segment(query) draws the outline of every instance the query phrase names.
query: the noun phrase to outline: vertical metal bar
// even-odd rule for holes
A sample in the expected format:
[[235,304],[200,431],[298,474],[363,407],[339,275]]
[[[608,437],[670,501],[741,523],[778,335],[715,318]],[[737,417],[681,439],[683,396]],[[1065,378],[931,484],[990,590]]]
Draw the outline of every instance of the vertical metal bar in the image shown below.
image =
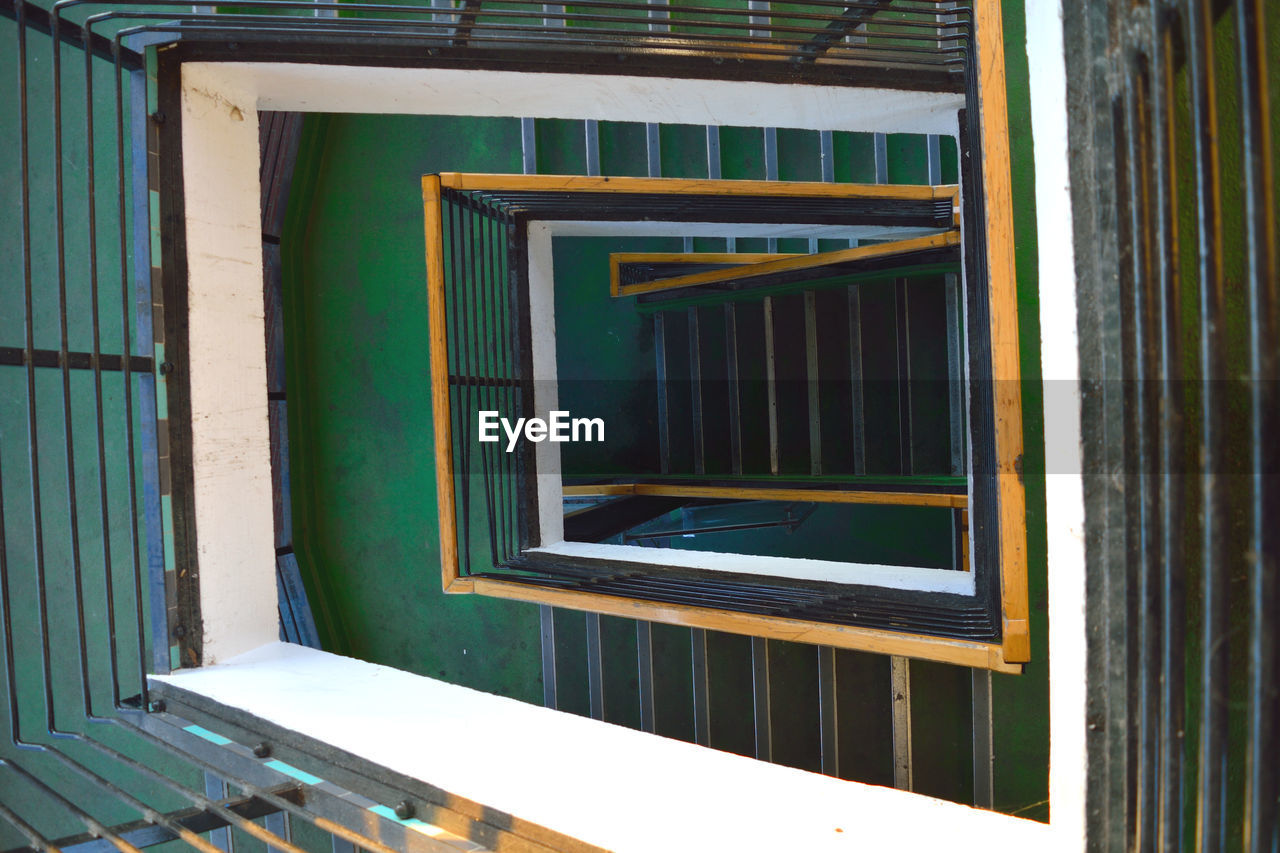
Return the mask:
[[927,162],[927,180],[930,185],[938,185],[942,183],[941,160],[941,137],[937,135],[927,135],[926,140]]
[[765,342],[765,358],[768,407],[770,472],[775,477],[779,471],[777,400],[772,296],[764,296],[763,307]]
[[[474,216],[470,239],[477,248],[477,277],[472,279],[478,340],[488,342],[487,346],[480,346],[476,376],[491,378],[499,376],[498,361],[501,344],[496,328],[498,298],[493,259],[493,242],[490,238],[491,218],[485,215]],[[502,454],[496,443],[486,443],[479,447],[485,495],[485,510],[489,540],[491,565],[498,566],[504,561],[498,542],[499,527],[502,523],[502,508],[506,504],[499,496],[501,481],[498,472]],[[493,411],[497,409],[496,397],[500,392],[499,385],[495,384],[481,384],[477,391],[477,409]]]
[[524,174],[533,174],[537,172],[536,120],[532,118],[521,118],[522,166]]
[[656,717],[655,686],[653,662],[652,624],[645,621],[636,621],[636,631],[638,674],[638,690],[640,709],[640,729],[651,733],[656,730]]
[[[777,128],[769,127],[763,130],[764,142],[765,180],[779,180],[779,172],[777,140]],[[778,244],[777,237],[770,237],[766,239],[767,247],[766,251],[770,253],[776,253]]]
[[[461,242],[456,205],[450,204],[446,206],[442,199],[442,234],[446,244],[442,248],[447,254],[447,275],[450,299],[448,313],[454,320],[454,325],[447,337],[450,367],[461,375],[466,375],[463,363],[463,343],[465,335],[461,332],[462,314],[462,298],[459,288],[459,256]],[[455,463],[459,474],[458,495],[461,499],[458,503],[459,509],[457,525],[454,535],[459,538],[458,560],[460,569],[464,567],[466,548],[460,544],[468,541],[464,531],[468,515],[466,509],[469,505],[467,490],[470,478],[466,474],[461,448],[462,422],[466,418],[462,387],[450,384],[450,412],[454,420],[452,427],[458,437],[454,442]]]
[[350,841],[333,834],[331,837],[331,847],[332,853],[357,853],[355,845]]
[[[98,265],[97,178],[94,123],[93,54],[86,48],[83,52],[84,64],[86,154],[85,159],[85,192],[87,203],[87,230],[91,323],[91,363],[93,382],[96,462],[98,470],[99,523],[103,564],[105,614],[107,629],[107,645],[111,678],[112,707],[120,708],[119,650],[117,640],[113,557],[110,544],[111,538],[110,508],[108,494],[105,433],[105,420],[101,368],[101,294]],[[126,355],[122,360],[121,380],[127,385],[133,380]],[[77,585],[77,609],[83,614],[84,587]],[[91,693],[86,699],[86,713],[93,718]],[[85,679],[89,680],[87,656],[84,665]],[[122,346],[127,349],[127,342],[122,340]],[[127,340],[128,329],[123,332]],[[123,300],[127,307],[127,295]]]
[[597,176],[601,174],[598,119],[586,119],[584,123],[584,133],[586,172],[588,176]]
[[[835,178],[834,171],[834,139],[832,130],[819,131],[820,172],[822,182],[834,182]],[[816,253],[820,250],[818,238],[812,236],[809,240],[809,253]]]
[[[267,815],[263,819],[264,828],[286,842],[291,842],[291,820],[288,812],[278,811]],[[267,853],[283,853],[282,849],[274,845],[267,845]]]
[[[961,28],[953,26],[949,27],[943,25],[956,23],[960,20],[960,16],[956,14],[938,14],[936,18],[939,26],[937,31],[938,37],[936,49],[940,52],[954,51],[963,49],[963,42],[956,38],[962,33]],[[955,10],[959,4],[953,0],[938,3],[939,10]]]
[[959,540],[960,534],[960,527],[958,510],[952,509],[950,516],[951,540],[951,566],[953,570],[963,570],[961,544]]
[[[27,447],[30,472],[33,552],[36,580],[36,595],[40,633],[41,664],[45,705],[45,723],[48,730],[54,729],[53,684],[47,611],[46,576],[41,489],[39,441],[35,388],[35,372],[33,352],[35,348],[29,183],[28,113],[26,29],[20,17],[17,23],[19,80],[19,160],[20,210],[24,304],[24,357],[26,380]],[[16,737],[18,716],[16,694],[11,696],[14,731]],[[12,679],[14,670],[11,664],[8,668]],[[17,9],[21,16],[22,6],[18,4]],[[11,609],[5,606],[6,615]]]
[[[705,129],[707,156],[707,167],[708,179],[719,180],[722,174],[720,127],[708,125]],[[726,238],[726,252],[736,252],[736,238],[731,236]]]
[[[507,223],[503,217],[493,223],[493,240],[497,253],[496,263],[501,277],[500,296],[498,303],[497,331],[502,375],[514,381],[500,389],[499,400],[507,411],[517,410],[516,381],[519,377],[516,367],[515,314],[512,304],[512,299],[518,277],[512,269],[509,243],[507,239]],[[503,536],[504,561],[517,551],[519,531],[518,502],[516,495],[518,458],[510,454],[499,454],[504,507],[505,505]]]
[[[1111,560],[1116,568],[1089,603],[1106,612],[1105,629],[1109,635],[1091,644],[1091,653],[1106,657],[1111,676],[1107,698],[1107,720],[1094,723],[1094,727],[1107,726],[1112,732],[1106,743],[1095,746],[1090,754],[1108,763],[1100,775],[1109,789],[1095,801],[1115,830],[1110,839],[1110,847],[1138,847],[1138,739],[1134,735],[1138,715],[1137,612],[1138,591],[1134,528],[1138,491],[1125,480],[1115,484],[1114,494],[1100,498],[1110,512],[1111,530],[1110,542]],[[1115,394],[1114,417],[1095,438],[1105,449],[1111,446],[1137,447],[1134,436],[1135,405],[1129,405],[1137,384],[1133,375],[1132,328],[1133,312],[1126,303],[1132,283],[1133,228],[1126,205],[1132,196],[1128,185],[1132,152],[1128,151],[1129,123],[1123,109],[1121,93],[1108,97],[1104,115],[1115,137],[1110,157],[1115,163],[1115,215],[1106,226],[1106,233],[1116,232],[1114,314],[1102,322],[1102,330],[1093,329],[1095,347],[1106,341],[1111,343],[1110,351],[1103,345],[1103,360],[1093,368],[1121,377],[1121,390]],[[1137,451],[1132,450],[1117,470],[1125,470],[1137,461]],[[1105,441],[1108,427],[1116,441]]]
[[[149,596],[149,624],[146,628],[152,643],[151,665],[153,673],[164,674],[170,671],[170,642],[165,587],[165,565],[159,471],[156,384],[153,374],[139,378],[138,400],[143,470],[143,514],[145,521],[146,561]],[[147,86],[145,70],[129,72],[131,190],[129,202],[132,214],[133,232],[131,236],[137,341],[139,349],[155,354],[151,284],[150,208],[147,175]],[[131,520],[136,582],[140,584],[141,567],[138,553],[136,477],[130,476]],[[132,406],[126,413],[126,437],[132,435]],[[147,681],[144,672],[140,674],[144,703],[147,698]],[[142,603],[139,595],[137,615],[140,620]],[[127,329],[129,318],[125,315],[121,324]],[[145,656],[140,656],[140,668],[144,666]]]
[[1280,517],[1280,451],[1274,437],[1280,434],[1280,292],[1273,241],[1276,232],[1268,69],[1264,0],[1240,0],[1235,4],[1242,129],[1249,324],[1251,468],[1251,508],[1247,587],[1250,598],[1244,812],[1244,849],[1249,852],[1275,850],[1280,842],[1280,780],[1275,758],[1280,752],[1280,670],[1277,622],[1280,617],[1280,584],[1277,580],[1280,538],[1275,520]]
[[1156,568],[1160,583],[1161,622],[1159,677],[1156,826],[1155,844],[1159,849],[1184,850],[1185,785],[1186,671],[1186,556],[1184,543],[1186,503],[1184,399],[1182,284],[1178,262],[1176,201],[1178,172],[1174,165],[1174,62],[1172,36],[1165,13],[1152,8],[1149,74],[1151,125],[1150,135],[1153,230],[1155,321],[1159,363],[1159,400],[1155,414],[1159,442],[1160,546]]
[[[458,313],[455,328],[460,332],[461,370],[463,376],[476,376],[476,361],[481,344],[474,302],[475,262],[473,231],[474,212],[468,207],[452,205],[457,214],[455,234],[458,242]],[[472,383],[466,381],[459,389],[462,402],[459,411],[457,438],[461,463],[460,467],[462,535],[460,547],[463,574],[470,575],[472,566],[471,529],[472,448],[471,429],[475,389]]]
[[751,652],[753,695],[753,715],[755,742],[755,758],[764,761],[772,761],[772,732],[770,698],[770,675],[768,639],[761,637],[753,637],[751,641]]
[[[485,309],[484,264],[483,218],[474,210],[467,209],[465,218],[467,270],[463,286],[466,297],[467,314],[471,322],[470,336],[474,343],[467,358],[466,377],[484,377],[485,363],[493,349],[488,332],[485,328],[486,313]],[[468,471],[474,470],[471,466],[472,454],[480,457],[480,478],[485,490],[485,507],[493,506],[492,490],[493,480],[489,478],[489,470],[485,463],[484,450],[498,452],[497,444],[486,444],[483,448],[471,438],[471,423],[475,416],[474,412],[482,406],[489,389],[480,384],[468,382],[465,387],[467,428],[462,433],[467,460],[466,465]],[[490,538],[490,551],[498,552],[492,517],[486,517]],[[467,574],[471,574],[471,548],[467,547]],[[469,534],[466,542],[472,542]]]
[[[496,378],[515,378],[510,368],[509,350],[511,343],[506,323],[506,292],[509,286],[509,275],[505,272],[503,263],[505,240],[501,220],[493,216],[486,216],[483,221],[489,261],[491,297],[490,338],[493,342],[492,375]],[[497,520],[501,534],[497,538],[499,550],[495,555],[495,565],[505,564],[513,553],[508,538],[512,525],[511,478],[507,475],[505,453],[498,452],[495,445],[493,465],[496,479],[495,490],[497,497]],[[508,388],[496,385],[491,388],[492,409],[502,409]]]
[[1154,848],[1157,807],[1158,685],[1160,614],[1156,576],[1159,571],[1159,541],[1155,517],[1155,478],[1149,473],[1157,467],[1151,433],[1154,407],[1159,403],[1153,394],[1155,368],[1148,287],[1156,261],[1151,257],[1152,247],[1145,221],[1150,175],[1146,74],[1138,67],[1130,71],[1124,104],[1126,124],[1124,176],[1128,181],[1119,220],[1123,242],[1132,244],[1119,284],[1127,309],[1124,373],[1126,402],[1129,412],[1125,440],[1133,442],[1136,473],[1129,481],[1130,500],[1129,545],[1137,594],[1134,601],[1137,642],[1133,651],[1134,705],[1133,805],[1134,843],[1139,850]]
[[564,29],[567,24],[563,16],[565,12],[565,6],[558,4],[543,4],[543,14],[550,17],[544,17],[543,21],[544,25],[547,29]]
[[950,458],[950,473],[957,476],[965,474],[965,393],[962,331],[961,327],[962,317],[959,277],[952,273],[944,276],[944,288],[948,378],[948,402]]
[[687,309],[689,336],[689,347],[693,456],[695,474],[701,474],[705,472],[703,421],[702,379],[700,355],[700,340],[698,310],[696,306]]
[[821,172],[821,180],[825,182],[835,182],[834,137],[832,130],[819,131],[820,166]]
[[[18,699],[17,680],[12,624],[12,601],[10,593],[10,571],[8,563],[8,544],[6,537],[3,465],[0,464],[0,655],[4,659],[5,681],[9,732],[11,741],[16,747],[20,742],[20,711]],[[20,33],[24,27],[21,4],[18,8],[18,25]],[[0,454],[1,464],[4,454]]]
[[543,699],[545,707],[558,708],[557,685],[557,667],[555,643],[554,608],[549,605],[539,605],[541,657],[543,680]]
[[585,614],[587,666],[590,716],[594,719],[604,720],[604,698],[602,646],[600,614],[590,612]]
[[911,707],[909,659],[898,656],[891,656],[890,663],[892,714],[892,739],[894,770],[894,787],[900,789],[909,791],[913,789],[913,775],[911,728]]
[[[85,713],[91,717],[91,683],[88,667],[87,632],[83,600],[82,565],[80,545],[79,510],[70,384],[68,315],[70,307],[67,293],[66,246],[65,234],[63,129],[62,124],[61,39],[54,35],[52,68],[54,191],[54,259],[56,268],[62,413],[63,429],[63,457],[66,467],[66,504],[68,515],[68,542],[70,546],[70,563],[76,614],[76,635],[79,655],[81,700]],[[53,720],[54,709],[49,708],[49,729],[56,729]],[[90,321],[96,325],[101,320],[95,312]],[[42,631],[48,633],[48,624],[42,617]],[[48,685],[48,696],[52,698],[52,685]]]
[[726,378],[728,390],[729,437],[732,473],[741,475],[742,471],[740,376],[739,372],[737,338],[736,307],[734,301],[724,303],[726,338]]
[[[124,395],[125,446],[128,482],[128,517],[141,707],[149,707],[146,636],[153,638],[152,660],[156,674],[169,672],[164,553],[159,492],[158,430],[154,374],[143,374],[137,379],[143,452],[142,462],[148,577],[154,584],[149,597],[153,612],[150,626],[144,627],[143,578],[138,517],[137,471],[132,374],[124,376]],[[118,201],[122,353],[126,361],[131,357],[130,318],[134,317],[137,349],[156,357],[154,325],[155,308],[151,289],[147,117],[147,91],[145,70],[129,71],[129,138],[131,192],[125,193],[121,186]],[[114,56],[117,168],[123,182],[125,173],[125,77],[119,49]],[[126,207],[132,208],[133,232],[126,231]],[[130,259],[135,269],[130,277]]]
[[646,149],[647,169],[649,177],[658,177],[662,175],[660,133],[660,126],[654,122],[645,125],[646,135]]
[[913,453],[911,393],[910,335],[907,284],[906,279],[897,279],[896,286],[895,317],[896,323],[898,386],[898,403],[901,474],[913,474]]
[[994,808],[994,737],[992,719],[991,671],[983,669],[971,669],[972,695],[972,738],[974,786],[974,806],[989,809]]
[[[29,177],[26,29],[23,0],[15,4],[17,42],[19,143],[18,158],[20,263],[24,295],[24,360],[26,364],[28,407],[32,405],[30,394],[33,377],[32,351],[34,347],[33,326]],[[16,684],[17,672],[14,660],[14,646],[12,626],[12,609],[9,582],[10,574],[7,562],[7,542],[0,549],[0,605],[3,633],[0,642],[5,658],[10,737],[16,745],[21,743],[20,714]],[[38,549],[41,542],[40,531],[39,498],[33,495],[33,527],[34,545]],[[31,467],[30,481],[33,490],[39,490],[39,472],[35,451],[32,447],[28,456]],[[3,516],[3,480],[0,480],[0,516]],[[48,657],[48,639],[40,646],[45,661]],[[34,431],[29,431],[28,440],[35,441]],[[42,552],[37,550],[35,555],[42,560]]]
[[833,647],[822,646],[817,648],[818,662],[819,711],[820,748],[821,773],[838,777],[840,773],[838,748],[839,740],[837,693],[836,651]]
[[[506,233],[507,267],[513,281],[509,289],[511,320],[517,330],[510,338],[514,345],[514,366],[519,382],[513,389],[514,400],[519,404],[521,415],[528,417],[535,413],[536,399],[532,360],[530,302],[527,284],[528,245],[511,209],[506,209],[501,213]],[[526,445],[526,450],[512,455],[516,483],[520,490],[517,513],[519,546],[523,547],[541,542],[541,532],[537,523],[539,498],[536,490],[537,458],[530,445]]]
[[779,180],[779,173],[777,128],[768,127],[763,129],[763,144],[765,175],[765,180]]
[[[770,34],[770,30],[761,28],[759,25],[771,23],[771,15],[750,15],[748,19],[751,26],[750,35],[754,37],[767,38]],[[748,0],[748,9],[752,11],[759,11],[768,12],[770,9],[770,0]]]
[[806,374],[808,397],[809,449],[811,474],[820,476],[823,472],[820,391],[820,374],[818,354],[816,304],[816,293],[810,290],[804,292],[805,330],[806,350]]
[[706,138],[708,177],[714,180],[720,179],[722,174],[720,128],[716,126],[707,126],[705,130]]
[[668,394],[667,379],[667,361],[665,347],[665,329],[664,314],[656,311],[653,316],[654,330],[655,371],[657,403],[658,436],[661,473],[665,474],[670,472],[670,450]]
[[1196,825],[1196,847],[1205,853],[1224,849],[1226,812],[1229,648],[1229,570],[1227,546],[1227,452],[1223,416],[1227,406],[1221,388],[1227,376],[1225,365],[1225,299],[1222,273],[1220,191],[1213,52],[1214,13],[1210,2],[1185,3],[1187,59],[1194,157],[1199,275],[1201,406],[1201,484],[1203,500],[1202,594],[1203,598],[1201,690]]
[[860,291],[858,285],[850,285],[847,290],[849,341],[850,389],[852,416],[852,433],[851,437],[853,460],[853,473],[860,476],[866,474],[865,443],[864,383],[861,337]]
[[670,18],[670,12],[663,8],[669,4],[668,0],[649,0],[648,7],[648,16],[650,20],[648,27],[651,32],[670,32],[670,25],[668,22]]
[[889,183],[888,172],[887,143],[887,135],[883,133],[874,133],[873,138],[873,148],[875,183],[880,184],[885,184]]
[[[220,800],[228,796],[226,783],[221,778],[206,770],[203,775],[204,779],[204,792],[206,796],[216,800]],[[210,832],[208,838],[211,843],[221,850],[231,852],[233,842],[230,827],[223,827]]]
[[707,633],[705,629],[690,629],[691,642],[692,691],[694,718],[694,735],[696,744],[710,747],[711,739],[711,725],[709,701],[709,679],[707,645]]

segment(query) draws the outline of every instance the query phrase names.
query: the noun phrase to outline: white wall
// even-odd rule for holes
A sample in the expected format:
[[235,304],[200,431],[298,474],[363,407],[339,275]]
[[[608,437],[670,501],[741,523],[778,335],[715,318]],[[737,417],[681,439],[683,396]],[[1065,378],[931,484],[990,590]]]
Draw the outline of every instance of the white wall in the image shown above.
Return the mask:
[[1081,849],[1085,838],[1086,708],[1084,509],[1080,457],[1081,438],[1076,291],[1067,146],[1066,80],[1062,27],[1062,0],[1027,0],[1026,21],[1035,163],[1042,369],[1045,401],[1046,499],[1049,593],[1051,748],[1050,752],[1050,797],[1053,827],[1063,849]]
[[259,185],[258,113],[255,93],[219,74],[216,66],[186,64],[182,70],[182,130],[190,327],[188,356],[190,376],[196,535],[205,663],[213,663],[278,639],[278,622],[266,377]]

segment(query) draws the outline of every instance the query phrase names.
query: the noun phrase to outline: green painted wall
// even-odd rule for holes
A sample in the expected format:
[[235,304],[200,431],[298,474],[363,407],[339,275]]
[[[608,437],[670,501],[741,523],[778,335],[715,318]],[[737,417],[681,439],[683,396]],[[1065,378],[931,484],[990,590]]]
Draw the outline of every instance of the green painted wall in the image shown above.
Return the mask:
[[289,355],[288,389],[296,549],[315,592],[317,621],[328,647],[395,667],[531,701],[541,699],[536,609],[473,596],[445,597],[440,588],[429,384],[421,175],[436,171],[519,171],[519,121],[408,117],[314,116],[307,124],[286,231],[286,338]]

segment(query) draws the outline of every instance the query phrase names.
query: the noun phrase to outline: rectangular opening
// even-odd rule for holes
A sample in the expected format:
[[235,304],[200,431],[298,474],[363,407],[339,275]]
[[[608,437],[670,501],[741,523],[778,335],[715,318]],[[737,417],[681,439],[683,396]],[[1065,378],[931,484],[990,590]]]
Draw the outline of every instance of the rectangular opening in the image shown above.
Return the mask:
[[[968,513],[974,500],[988,518],[995,498],[964,474],[970,462],[955,455],[973,444],[964,387],[972,361],[957,354],[989,347],[985,328],[968,335],[960,302],[964,262],[954,226],[956,187],[450,174],[424,177],[438,481],[445,589],[494,593],[591,609],[638,605],[647,618],[673,603],[692,608],[680,618],[709,619],[728,611],[748,615],[752,632],[794,630],[795,617],[822,630],[854,628],[838,644],[862,643],[861,631],[899,631],[915,650],[935,642],[938,655],[973,660],[1013,669],[1003,658],[999,568],[990,539],[974,541]],[[833,249],[701,274],[665,291],[618,294],[615,257],[643,242],[659,243],[692,236],[739,241],[844,242]],[[592,352],[622,340],[634,346],[628,376],[593,374]],[[822,437],[835,409],[845,425],[859,418],[856,453],[843,453],[838,432]],[[898,530],[893,551],[862,546],[887,530]],[[765,286],[719,289],[710,285],[754,280]],[[604,441],[588,440],[594,423]],[[573,439],[575,420],[587,438]]]

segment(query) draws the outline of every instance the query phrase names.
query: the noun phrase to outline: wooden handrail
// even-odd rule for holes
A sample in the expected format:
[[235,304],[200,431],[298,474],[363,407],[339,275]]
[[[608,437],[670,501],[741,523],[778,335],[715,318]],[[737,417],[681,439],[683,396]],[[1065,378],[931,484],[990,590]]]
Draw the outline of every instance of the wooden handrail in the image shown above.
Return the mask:
[[[960,231],[950,230],[937,234],[821,253],[794,255],[670,254],[615,253],[610,255],[610,289],[613,297],[621,297],[804,270],[820,270],[824,267],[857,261],[879,259],[929,250],[949,248],[960,244]],[[733,267],[659,279],[641,284],[623,285],[620,280],[620,264],[637,262],[738,263]],[[737,257],[744,260],[728,260]]]
[[650,483],[610,483],[563,486],[564,496],[617,496],[626,495],[748,500],[791,501],[800,502],[968,508],[968,495],[939,492],[903,492],[856,490],[811,489],[741,486],[700,486]]

